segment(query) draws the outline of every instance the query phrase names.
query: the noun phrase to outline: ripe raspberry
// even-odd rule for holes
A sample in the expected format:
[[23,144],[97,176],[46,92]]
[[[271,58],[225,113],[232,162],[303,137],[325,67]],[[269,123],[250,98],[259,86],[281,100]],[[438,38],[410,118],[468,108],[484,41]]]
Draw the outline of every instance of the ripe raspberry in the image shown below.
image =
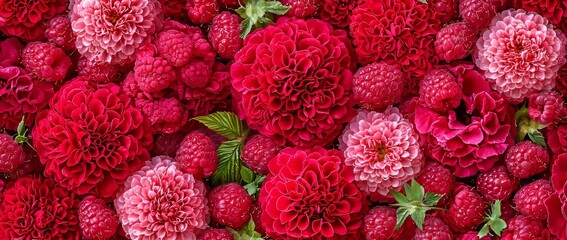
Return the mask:
[[539,237],[541,237],[544,230],[543,224],[538,220],[534,220],[522,215],[517,215],[517,216],[508,222],[507,221],[507,226],[504,230],[502,234],[502,239],[509,240],[526,240],[543,239]]
[[489,236],[485,236],[481,238],[478,237],[478,232],[476,231],[470,231],[468,232],[458,236],[457,237],[456,239],[459,240],[491,240],[491,237]]
[[243,44],[243,39],[239,36],[241,28],[239,24],[243,21],[238,15],[225,11],[218,15],[213,18],[212,23],[209,29],[208,35],[208,39],[211,44],[213,48],[219,55],[221,57],[225,59],[230,60],[234,59],[234,55],[242,48]]
[[508,173],[505,166],[496,166],[484,173],[480,173],[477,177],[476,185],[477,189],[484,197],[487,201],[504,200],[508,199],[511,195],[513,191],[517,190],[519,186],[519,179],[515,177]]
[[66,55],[64,51],[50,43],[36,42],[32,42],[27,45],[22,52],[22,62],[25,67],[32,75],[49,82],[54,82],[64,80],[68,71],[72,64],[70,57]]
[[235,183],[229,183],[217,187],[212,190],[209,195],[208,198],[213,220],[223,225],[234,229],[238,229],[245,225],[250,219],[250,210],[253,203],[253,199],[246,191],[243,187]]
[[503,5],[501,1],[506,1],[504,0],[460,0],[459,11],[463,19],[476,29],[480,29],[488,25],[492,19],[500,9]]
[[280,0],[281,3],[286,6],[289,6],[290,8],[286,13],[285,15],[287,16],[300,18],[305,19],[313,16],[318,10],[320,6],[320,1],[314,0]]
[[428,217],[425,221],[423,225],[423,230],[418,229],[415,235],[414,240],[428,240],[432,239],[441,240],[453,240],[453,235],[449,227],[440,219],[436,217]]
[[528,110],[529,116],[537,121],[541,124],[546,125],[556,123],[560,120],[561,117],[567,117],[567,110],[564,105],[565,105],[561,95],[554,91],[545,91],[537,94],[532,94],[529,99]]
[[76,49],[75,44],[76,39],[72,32],[71,23],[68,15],[63,15],[52,18],[48,21],[46,25],[46,29],[44,34],[48,41],[66,51],[74,50]]
[[430,192],[439,194],[443,194],[444,196],[440,202],[447,199],[454,187],[455,183],[455,177],[451,171],[435,161],[428,161],[425,165],[421,172],[415,179],[420,185],[424,187],[425,192]]
[[185,8],[188,12],[189,17],[192,22],[196,24],[206,24],[210,23],[213,19],[219,12],[220,7],[217,0],[188,0]]
[[224,229],[208,229],[204,231],[203,231],[199,237],[198,236],[197,240],[234,240],[234,238],[231,233]]
[[179,130],[186,123],[188,118],[188,114],[185,110],[185,106],[176,98],[164,98],[154,101],[140,99],[136,101],[136,106],[140,108],[145,116],[148,118],[152,126],[156,131],[164,133],[173,133]]
[[419,96],[420,94],[420,101],[427,107],[433,110],[442,112],[459,107],[461,99],[463,95],[462,91],[462,87],[458,84],[454,75],[445,69],[437,68],[439,69],[434,69],[428,72],[420,83]]
[[268,164],[270,160],[278,154],[280,150],[280,146],[275,143],[272,139],[260,134],[256,134],[258,135],[251,136],[246,142],[243,148],[241,157],[242,161],[247,167],[256,172],[264,175],[268,174]]
[[389,207],[382,206],[378,206],[371,209],[365,216],[363,222],[363,228],[362,230],[366,237],[366,239],[390,239],[395,238],[400,235],[401,229],[394,230],[396,225],[396,209]]
[[180,31],[171,29],[173,30],[167,30],[159,33],[154,43],[158,52],[160,56],[168,60],[173,66],[178,67],[182,66],[186,64],[191,60],[192,56],[192,46],[193,48],[192,40],[189,35]]
[[552,187],[549,181],[543,179],[539,179],[522,187],[514,196],[514,201],[516,206],[516,210],[522,214],[530,218],[538,220],[542,220],[547,217],[547,213],[545,205],[543,200],[547,198],[554,192]]
[[509,200],[501,202],[501,216],[500,218],[507,222],[517,215],[518,214],[517,212],[512,205],[512,200]]
[[353,76],[353,93],[355,98],[360,106],[369,110],[379,110],[393,104],[400,102],[401,100],[403,89],[403,75],[401,71],[392,65],[388,64],[385,61],[368,65],[359,69]]
[[460,183],[455,189],[454,196],[450,201],[448,210],[445,215],[445,219],[451,229],[457,232],[466,232],[471,230],[479,224],[481,223],[484,218],[485,212],[487,206],[480,194],[469,186]]
[[25,159],[25,155],[22,148],[10,135],[4,133],[0,135],[0,173],[9,173],[17,169],[24,163]]
[[255,225],[255,231],[264,236],[266,235],[264,227],[262,225],[261,215],[262,213],[262,209],[259,201],[256,201],[252,207],[251,212],[252,220],[254,221]]
[[242,0],[220,0],[221,5],[226,8],[231,9],[235,9],[239,7],[244,5],[244,1]]
[[458,18],[458,4],[459,4],[458,0],[431,0],[427,1],[428,5],[434,10],[432,11],[438,13],[438,17],[442,24],[448,23],[449,22]]
[[166,155],[170,157],[175,158],[177,150],[179,149],[180,144],[184,138],[188,134],[181,132],[177,132],[170,134],[163,134],[159,133],[154,135],[154,139],[153,143],[154,145],[152,149],[152,156]]
[[440,59],[448,61],[462,59],[468,56],[471,52],[477,40],[477,30],[476,30],[466,22],[458,22],[449,25],[443,28],[437,33],[435,42],[435,46],[436,52]]
[[549,155],[546,149],[540,146],[529,141],[523,141],[511,147],[506,154],[505,159],[505,163],[507,168],[510,173],[516,177],[521,178],[528,178],[534,175],[542,172],[546,170],[548,166],[550,159]]
[[119,66],[112,64],[104,62],[94,62],[87,59],[81,56],[78,61],[78,66],[77,68],[79,76],[85,76],[89,78],[89,80],[99,83],[117,82],[120,78]]
[[176,154],[176,161],[181,164],[181,170],[191,174],[197,179],[207,178],[207,177],[211,176],[216,169],[218,164],[218,158],[216,149],[209,137],[199,131],[193,131],[187,135],[180,144]]
[[195,88],[203,88],[207,86],[211,78],[212,72],[212,68],[203,61],[195,60],[184,66],[179,70],[181,78],[181,80],[185,83],[190,87]]
[[106,239],[112,237],[116,232],[119,222],[118,217],[114,209],[106,205],[104,200],[96,198],[95,196],[88,196],[79,203],[79,217],[80,225],[84,239]]
[[176,78],[176,74],[175,70],[169,62],[165,59],[161,57],[155,57],[147,56],[145,57],[138,57],[135,63],[134,70],[135,77],[139,87],[143,92],[149,93],[158,92],[168,87]]

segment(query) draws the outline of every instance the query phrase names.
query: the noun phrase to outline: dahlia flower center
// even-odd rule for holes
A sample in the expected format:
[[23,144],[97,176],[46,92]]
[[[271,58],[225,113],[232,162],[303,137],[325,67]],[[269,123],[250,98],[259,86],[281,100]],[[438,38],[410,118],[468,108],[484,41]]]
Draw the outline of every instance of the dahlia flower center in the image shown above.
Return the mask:
[[373,160],[373,162],[380,162],[384,160],[385,156],[389,153],[389,148],[382,142],[374,139],[370,141],[369,142],[366,152],[364,153],[366,154],[368,158]]
[[508,52],[504,54],[505,58],[509,60],[513,65],[518,65],[522,63],[531,62],[537,59],[538,55],[536,50],[537,46],[534,45],[530,39],[523,35],[516,35],[511,41],[506,44],[506,48]]
[[35,225],[41,229],[45,229],[53,219],[53,214],[49,213],[51,212],[46,212],[42,209],[37,211],[32,215],[34,215],[34,219]]
[[157,196],[153,199],[152,203],[154,207],[155,211],[151,211],[156,214],[156,218],[162,221],[166,221],[175,224],[185,222],[185,213],[184,215],[179,206],[186,205],[182,203],[183,199],[176,192],[172,191],[163,192],[163,187],[157,194]]
[[465,103],[462,101],[461,100],[461,104],[454,110],[458,121],[465,125],[468,125],[472,123],[472,116],[475,115],[468,114]]

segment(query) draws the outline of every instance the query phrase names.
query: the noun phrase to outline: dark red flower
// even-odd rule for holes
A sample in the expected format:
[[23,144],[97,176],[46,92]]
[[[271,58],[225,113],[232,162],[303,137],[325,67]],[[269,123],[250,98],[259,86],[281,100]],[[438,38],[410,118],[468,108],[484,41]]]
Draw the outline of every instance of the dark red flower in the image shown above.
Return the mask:
[[[563,67],[558,70],[556,80],[556,87],[557,89],[564,97],[567,96],[567,65],[566,63]],[[565,22],[566,28],[567,26],[567,18]],[[566,31],[567,29],[567,28],[565,29]]]
[[58,184],[78,194],[96,194],[105,198],[113,197],[119,186],[124,183],[129,175],[143,166],[144,162],[149,159],[149,151],[152,145],[152,132],[148,121],[144,119],[141,112],[135,108],[128,97],[119,92],[120,87],[114,84],[101,85],[94,83],[90,84],[80,79],[76,79],[64,85],[54,97],[50,103],[50,108],[38,115],[35,128],[33,129],[34,143],[42,163],[46,165],[44,174],[49,177],[53,177]]
[[557,25],[561,22],[563,17],[567,15],[567,2],[563,0],[513,0],[513,7],[517,9],[523,9],[528,11],[537,13],[543,16],[548,19],[552,23]]
[[342,27],[347,26],[350,22],[350,17],[353,9],[358,5],[363,3],[363,0],[322,0],[320,9],[320,18],[325,21],[337,26]]
[[567,167],[567,152],[555,155],[555,161],[551,168],[551,179],[552,185],[555,191],[545,202],[545,204],[547,211],[547,220],[549,231],[560,239],[567,239]]
[[351,65],[352,56],[350,44],[345,31],[341,30],[334,30],[330,24],[316,19],[305,20],[282,17],[276,23],[252,33],[245,40],[244,46],[235,56],[235,62],[231,67],[232,83],[236,91],[232,94],[238,104],[240,116],[245,118],[250,127],[273,139],[279,144],[286,143],[290,145],[307,147],[317,145],[325,146],[329,144],[341,133],[342,124],[350,120],[354,113],[351,89],[352,78]]
[[74,194],[59,186],[51,179],[39,177],[26,177],[18,180],[9,185],[0,204],[0,239],[61,239],[63,240],[80,239],[79,223],[77,213],[78,202],[75,198]]
[[355,239],[361,228],[363,216],[368,209],[364,194],[356,187],[352,170],[343,165],[344,158],[343,153],[337,150],[326,150],[320,147],[316,147],[311,150],[305,151],[294,148],[286,148],[270,161],[269,166],[270,171],[261,189],[259,200],[263,211],[261,217],[262,223],[265,228],[267,235],[275,239],[344,239],[348,237]]
[[63,0],[36,0],[32,1],[10,0],[0,0],[0,31],[4,32],[6,35],[19,37],[26,41],[35,41],[44,39],[45,23],[54,16],[65,11],[67,7],[67,1]]

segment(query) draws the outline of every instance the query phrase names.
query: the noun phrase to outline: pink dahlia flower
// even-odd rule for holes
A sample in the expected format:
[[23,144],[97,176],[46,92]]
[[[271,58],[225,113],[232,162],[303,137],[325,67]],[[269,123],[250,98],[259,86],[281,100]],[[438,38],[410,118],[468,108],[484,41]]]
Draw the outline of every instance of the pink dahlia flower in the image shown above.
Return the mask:
[[209,220],[209,210],[207,204],[205,183],[194,178],[191,174],[183,173],[175,160],[166,156],[158,156],[147,162],[145,166],[127,179],[123,191],[118,193],[114,203],[125,233],[130,239],[192,240],[196,239],[196,234],[207,227]]
[[262,186],[258,200],[262,209],[261,222],[268,236],[275,239],[289,240],[294,239],[332,240],[341,239],[357,239],[364,215],[368,209],[365,194],[357,188],[351,169],[343,164],[344,159],[343,152],[336,150],[326,150],[320,147],[316,147],[306,151],[295,148],[286,148],[271,160],[268,167],[270,172]]
[[162,20],[160,3],[156,0],[83,0],[75,2],[70,14],[72,30],[76,36],[76,45],[78,52],[91,61],[98,61],[119,64],[134,60],[136,50],[144,43],[151,40],[154,34],[161,28]]
[[555,85],[555,77],[557,72],[565,62],[566,46],[567,40],[563,34],[552,26],[547,19],[535,13],[528,13],[523,10],[507,10],[493,17],[491,25],[478,40],[475,49],[475,61],[477,66],[485,71],[485,75],[494,90],[503,94],[509,99],[515,102],[521,101],[533,93],[544,90],[552,90]]
[[514,144],[515,128],[513,117],[514,111],[503,98],[495,92],[480,91],[464,97],[460,106],[445,113],[438,113],[417,103],[415,111],[415,119],[416,129],[425,137],[426,147],[430,157],[446,165],[455,166],[455,176],[460,177],[467,177],[475,175],[479,171],[486,171],[490,169],[506,150],[510,146]]
[[401,115],[398,109],[390,106],[384,113],[361,111],[348,124],[339,140],[339,148],[344,151],[346,165],[353,168],[356,182],[360,189],[370,194],[377,193],[385,197],[390,190],[400,190],[404,182],[412,179],[419,173],[424,163],[423,153],[420,149],[419,136],[413,129],[413,125]]
[[252,33],[245,39],[244,46],[235,56],[235,63],[231,66],[232,84],[235,89],[233,96],[238,104],[240,116],[245,118],[250,127],[273,139],[279,144],[287,143],[289,145],[307,147],[317,145],[329,145],[341,132],[342,124],[348,121],[354,113],[351,89],[353,75],[351,71],[353,58],[352,47],[345,31],[335,29],[328,23],[314,19],[306,20],[282,17],[276,23]]

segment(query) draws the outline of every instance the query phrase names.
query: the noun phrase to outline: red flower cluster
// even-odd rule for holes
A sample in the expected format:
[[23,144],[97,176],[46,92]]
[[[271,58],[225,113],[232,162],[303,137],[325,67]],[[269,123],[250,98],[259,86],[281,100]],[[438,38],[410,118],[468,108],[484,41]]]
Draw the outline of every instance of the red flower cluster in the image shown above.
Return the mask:
[[143,166],[145,161],[149,159],[149,152],[152,142],[152,133],[149,123],[133,105],[128,97],[119,92],[120,87],[114,84],[100,85],[90,85],[82,79],[76,79],[64,85],[50,102],[50,109],[39,114],[36,121],[36,126],[33,130],[34,144],[40,157],[41,162],[46,165],[44,174],[49,177],[53,177],[58,184],[78,194],[96,194],[106,198],[113,197],[120,185],[124,183],[129,175]]
[[44,39],[45,23],[54,16],[65,11],[67,6],[67,0],[38,0],[32,1],[10,0],[0,0],[0,30],[9,35],[19,37],[26,41],[35,41]]
[[344,30],[334,30],[330,24],[317,19],[305,20],[282,17],[274,24],[254,32],[245,39],[244,46],[235,56],[235,61],[231,69],[235,91],[232,96],[237,100],[241,117],[245,118],[250,127],[275,140],[278,144],[285,143],[292,145],[308,147],[317,145],[322,146],[329,145],[341,132],[343,123],[348,122],[354,114],[351,86],[353,74],[350,69],[353,68],[351,46]]
[[567,238],[567,125],[564,125],[550,131],[548,135],[548,142],[554,156],[554,162],[551,168],[552,175],[551,180],[555,192],[545,201],[548,215],[547,219],[549,231],[561,239]]
[[294,148],[286,148],[270,161],[269,166],[270,171],[261,189],[259,200],[262,210],[261,221],[268,235],[276,239],[340,239],[350,237],[356,237],[362,225],[362,219],[368,208],[365,198],[364,193],[359,190],[354,182],[354,175],[351,169],[343,165],[344,158],[343,153],[337,150],[326,150],[316,146],[314,149],[305,151]]

